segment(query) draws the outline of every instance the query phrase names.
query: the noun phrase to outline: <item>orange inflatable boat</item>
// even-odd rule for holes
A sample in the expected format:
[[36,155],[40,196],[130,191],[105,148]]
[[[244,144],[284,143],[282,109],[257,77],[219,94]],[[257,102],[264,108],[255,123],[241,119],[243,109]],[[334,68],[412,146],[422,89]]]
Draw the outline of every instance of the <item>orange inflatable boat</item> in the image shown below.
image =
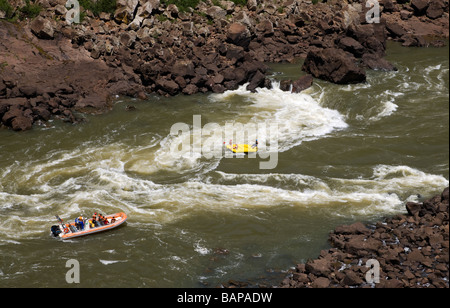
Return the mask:
[[51,227],[51,231],[53,236],[62,238],[64,240],[92,234],[100,232],[109,230],[117,227],[123,224],[127,219],[127,215],[122,212],[114,214],[105,216],[107,223],[102,225],[92,226],[91,223],[92,219],[84,219],[84,228],[81,230],[77,229],[75,222],[69,224],[64,222],[57,216],[55,217],[60,221],[60,225],[55,225]]

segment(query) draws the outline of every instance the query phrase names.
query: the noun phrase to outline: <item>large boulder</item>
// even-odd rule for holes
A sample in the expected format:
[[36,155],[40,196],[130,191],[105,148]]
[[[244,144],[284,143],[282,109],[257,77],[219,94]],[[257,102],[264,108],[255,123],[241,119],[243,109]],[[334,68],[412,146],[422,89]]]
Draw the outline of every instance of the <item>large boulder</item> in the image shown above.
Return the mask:
[[194,68],[195,69],[193,62],[189,60],[177,60],[174,65],[172,69],[172,74],[176,76],[187,77],[185,76],[191,77],[195,76]]
[[[4,114],[1,120],[3,124],[10,127],[15,131],[23,131],[28,130],[32,128],[33,120],[31,113],[32,113],[30,109],[23,110],[11,100],[12,105],[8,111]],[[22,100],[26,101],[26,99],[19,98],[14,100]]]
[[373,24],[351,25],[347,30],[347,36],[354,38],[357,41],[365,48],[364,53],[370,52],[371,53],[375,53],[381,56],[385,56],[387,33],[386,27],[383,22],[383,24],[379,24],[373,23]]
[[426,12],[427,17],[431,18],[432,19],[436,19],[440,17],[444,14],[444,11],[445,5],[443,0],[431,0],[427,9]]
[[317,276],[328,276],[331,272],[331,267],[330,260],[326,258],[321,258],[323,259],[318,259],[307,262],[305,266],[305,270],[308,272]]
[[411,6],[413,7],[415,12],[417,15],[421,15],[425,14],[429,4],[429,0],[412,0],[411,2]]
[[39,16],[35,19],[33,21],[30,26],[32,33],[41,39],[45,39],[49,40],[54,38],[54,29],[50,21]]
[[140,4],[138,8],[135,16],[133,21],[131,22],[130,27],[131,29],[136,30],[140,28],[144,20],[150,16],[153,10],[158,8],[160,3],[159,0],[149,1],[144,0],[140,0]]
[[178,84],[175,81],[164,78],[159,78],[156,82],[156,86],[161,90],[166,93],[172,96],[173,96],[179,93],[180,89]]
[[227,41],[235,45],[240,46],[247,49],[251,41],[251,34],[248,28],[244,25],[240,23],[232,23],[229,27],[227,33]]
[[397,71],[397,68],[392,64],[390,62],[383,58],[378,55],[370,53],[367,53],[362,56],[362,64],[366,67],[374,70],[391,71]]
[[313,82],[313,78],[312,75],[308,75],[310,74],[303,76],[302,76],[298,79],[292,82],[292,92],[295,93],[299,93],[304,90],[312,86]]
[[366,81],[366,74],[364,70],[357,66],[355,58],[351,55],[340,49],[334,48],[328,48],[324,49],[316,49],[309,51],[303,65],[302,69],[314,77],[318,78],[338,84],[346,84],[364,82]]
[[135,12],[137,7],[139,3],[139,0],[117,0],[117,7],[115,12],[114,15],[115,20],[120,23],[121,22],[128,24],[132,21],[133,21]]

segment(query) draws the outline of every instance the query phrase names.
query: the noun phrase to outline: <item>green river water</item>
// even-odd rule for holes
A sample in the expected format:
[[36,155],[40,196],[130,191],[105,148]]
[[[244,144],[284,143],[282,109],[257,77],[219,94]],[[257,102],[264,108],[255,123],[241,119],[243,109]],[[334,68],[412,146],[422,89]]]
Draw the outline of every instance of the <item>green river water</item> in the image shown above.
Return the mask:
[[[83,115],[85,122],[74,125],[56,120],[23,133],[0,129],[0,287],[216,287],[230,279],[254,282],[277,283],[286,270],[298,263],[317,257],[321,249],[328,248],[328,233],[338,225],[359,221],[372,222],[397,213],[404,213],[406,201],[420,201],[442,191],[449,184],[449,48],[409,49],[389,43],[387,58],[399,68],[397,72],[369,71],[367,83],[341,86],[315,80],[313,87],[300,94],[293,94],[279,90],[276,80],[301,76],[300,64],[271,64],[275,88],[249,93],[244,87],[221,94],[203,94],[167,98],[152,96],[146,101],[119,97],[112,111],[102,115]],[[66,241],[51,238],[50,227],[56,223],[55,214],[70,222],[79,214],[90,216],[93,212],[114,213],[127,212],[128,222],[116,230]],[[239,132],[231,139],[238,143],[252,143],[258,138],[261,152],[255,157],[230,157],[222,155],[222,144],[229,141],[229,126]],[[214,134],[202,136],[202,145],[209,142],[203,153],[195,150],[198,132],[194,123],[201,116],[201,126],[216,122]],[[76,259],[80,266],[80,283],[75,285],[66,282],[66,261]],[[275,133],[263,130],[239,137],[244,123],[276,125]],[[171,129],[177,122],[190,129],[184,134],[171,134]],[[262,169],[261,165],[271,159],[275,168]],[[133,111],[125,111],[128,104],[137,108]]]

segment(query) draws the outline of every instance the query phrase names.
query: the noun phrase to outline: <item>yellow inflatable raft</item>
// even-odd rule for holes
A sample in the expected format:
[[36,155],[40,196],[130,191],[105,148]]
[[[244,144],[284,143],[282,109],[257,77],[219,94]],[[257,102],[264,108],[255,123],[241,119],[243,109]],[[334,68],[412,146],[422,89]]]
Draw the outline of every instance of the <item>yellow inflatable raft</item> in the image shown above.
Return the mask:
[[245,154],[257,152],[258,150],[259,149],[255,146],[252,146],[248,144],[235,144],[231,145],[226,145],[227,149],[228,149],[235,153],[245,153]]

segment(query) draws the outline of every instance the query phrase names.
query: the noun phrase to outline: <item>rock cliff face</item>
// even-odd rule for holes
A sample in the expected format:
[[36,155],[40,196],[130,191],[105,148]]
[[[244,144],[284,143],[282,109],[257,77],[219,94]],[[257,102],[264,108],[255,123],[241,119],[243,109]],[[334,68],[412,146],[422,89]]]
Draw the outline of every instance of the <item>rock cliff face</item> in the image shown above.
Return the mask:
[[[365,225],[358,222],[348,226],[340,226],[330,233],[329,239],[331,244],[334,248],[322,251],[317,259],[298,265],[282,283],[280,287],[316,288],[339,287],[357,287],[398,288],[402,287],[419,288],[449,288],[449,188],[447,187],[442,193],[421,203],[407,203],[406,207],[408,214],[395,216],[373,225]],[[379,280],[374,279],[376,269]]]
[[[266,79],[266,62],[290,62],[300,58],[306,59],[303,70],[315,77],[338,83],[364,82],[366,69],[392,70],[396,68],[383,59],[387,39],[399,40],[406,46],[439,46],[443,44],[442,38],[448,38],[448,0],[410,1],[380,0],[381,19],[379,24],[368,23],[366,16],[368,9],[364,0],[326,1],[315,4],[301,0],[248,0],[245,5],[237,5],[231,1],[200,0],[194,8],[177,6],[162,0],[117,0],[115,9],[109,13],[98,11],[94,13],[82,8],[81,23],[67,24],[66,0],[38,0],[30,1],[41,8],[39,16],[32,18],[23,18],[13,23],[1,20],[17,12],[23,12],[24,1],[9,1],[9,11],[0,13],[0,124],[18,130],[28,129],[35,121],[44,121],[54,115],[75,122],[73,110],[100,112],[109,109],[113,95],[126,95],[144,98],[148,92],[162,95],[193,94],[200,92],[223,92],[247,83],[249,91],[270,84]],[[286,89],[301,89],[286,84]]]

